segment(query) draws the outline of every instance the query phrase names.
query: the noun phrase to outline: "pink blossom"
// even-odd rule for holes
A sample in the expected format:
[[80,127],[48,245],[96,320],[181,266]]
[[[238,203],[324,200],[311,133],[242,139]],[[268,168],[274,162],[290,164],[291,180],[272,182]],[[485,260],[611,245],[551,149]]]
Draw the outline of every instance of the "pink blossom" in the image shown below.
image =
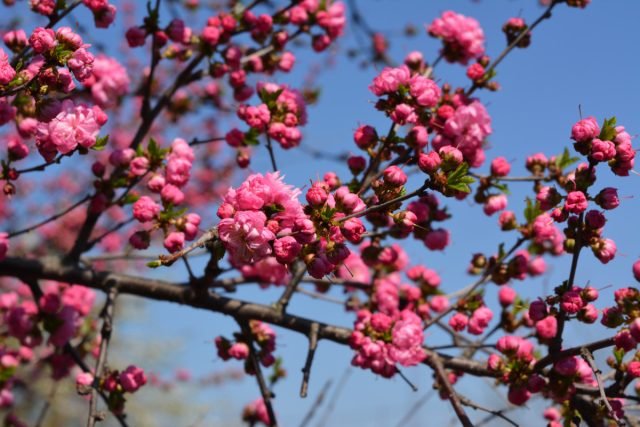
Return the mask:
[[418,165],[421,170],[426,173],[431,173],[436,171],[440,167],[442,160],[439,154],[434,151],[427,153],[420,153],[418,160]]
[[162,189],[160,193],[162,200],[166,203],[170,203],[175,206],[179,205],[183,202],[185,197],[183,192],[179,188],[172,184],[166,184]]
[[569,212],[577,214],[584,212],[588,206],[588,202],[585,195],[582,191],[573,191],[568,193],[565,203],[565,209]]
[[42,27],[37,27],[33,32],[29,39],[29,43],[33,49],[35,53],[39,54],[51,50],[57,43],[55,32],[51,29],[46,29]]
[[444,46],[442,52],[449,62],[458,62],[465,64],[471,59],[481,57],[484,53],[484,34],[479,24],[475,19],[450,11],[445,11],[441,17],[435,19],[427,28],[429,35],[442,39]]
[[383,171],[383,175],[385,182],[391,185],[396,186],[401,186],[405,184],[407,180],[407,176],[402,169],[396,166],[389,166]]
[[4,259],[5,259],[7,253],[9,248],[9,238],[8,233],[4,232],[0,232],[0,261]]
[[617,333],[614,337],[614,342],[616,347],[622,349],[626,352],[633,350],[637,346],[637,342],[632,335],[629,329],[623,329]]
[[371,126],[365,125],[358,127],[354,133],[354,140],[357,146],[362,149],[366,149],[372,146],[377,142],[378,138],[377,131]]
[[595,200],[598,205],[602,208],[608,210],[614,209],[619,206],[620,202],[618,196],[617,189],[608,187],[600,191],[600,193],[596,196]]
[[483,207],[483,210],[486,215],[490,216],[497,212],[506,208],[507,204],[507,198],[503,193],[498,195],[490,196],[486,201]]
[[444,229],[436,229],[428,232],[424,240],[425,246],[431,250],[442,250],[448,245],[450,241],[449,232]]
[[467,327],[469,319],[468,316],[463,313],[458,312],[451,317],[448,322],[452,329],[459,332],[464,330]]
[[147,380],[146,376],[143,370],[137,366],[131,365],[121,372],[119,376],[119,381],[125,391],[131,393],[136,392],[140,388],[146,384]]
[[275,239],[275,235],[265,226],[266,220],[265,214],[259,211],[241,211],[235,213],[234,217],[221,220],[218,226],[218,231],[220,239],[224,242],[226,247],[230,252],[231,259],[240,264],[254,262],[271,254],[271,249],[269,242]]
[[141,46],[145,45],[146,31],[142,28],[136,26],[128,29],[125,35],[129,46],[132,48]]
[[555,337],[557,333],[557,320],[555,316],[548,316],[542,320],[536,322],[536,331],[538,336],[542,339],[551,339]]
[[4,50],[0,48],[0,84],[5,85],[12,81],[16,74],[15,70],[14,70],[9,61],[8,55],[4,51]]
[[409,81],[409,92],[414,98],[416,103],[421,106],[429,108],[432,108],[436,106],[441,96],[441,91],[438,85],[432,80],[416,73]]
[[108,108],[116,106],[119,98],[129,93],[129,89],[130,81],[126,69],[116,59],[101,54],[96,57],[93,62],[93,66],[91,75],[81,83],[91,89],[92,100],[103,108]]
[[594,246],[592,246],[592,250],[595,256],[604,264],[606,264],[614,258],[616,254],[617,250],[616,244],[613,240],[609,239],[601,239],[599,243]]
[[571,134],[571,138],[577,142],[581,142],[588,141],[592,139],[597,137],[600,133],[600,129],[596,120],[594,117],[590,116],[577,122],[572,128]]
[[178,251],[182,249],[184,245],[185,238],[184,233],[174,231],[169,233],[166,237],[163,242],[164,246],[169,252],[173,253]]
[[498,177],[503,177],[508,175],[510,171],[511,167],[510,163],[503,157],[497,157],[492,161],[491,166],[491,175]]
[[394,361],[404,366],[412,366],[416,365],[426,358],[426,354],[422,348],[422,343],[424,338],[421,319],[414,313],[408,310],[403,310],[400,314],[400,319],[395,322],[392,333],[392,345],[389,350],[389,354]]
[[141,196],[133,205],[133,214],[135,219],[142,223],[151,221],[156,218],[162,208],[154,201],[150,197],[146,196]]
[[513,303],[516,299],[517,295],[516,291],[512,288],[508,286],[501,286],[498,295],[500,304],[504,307],[507,307]]

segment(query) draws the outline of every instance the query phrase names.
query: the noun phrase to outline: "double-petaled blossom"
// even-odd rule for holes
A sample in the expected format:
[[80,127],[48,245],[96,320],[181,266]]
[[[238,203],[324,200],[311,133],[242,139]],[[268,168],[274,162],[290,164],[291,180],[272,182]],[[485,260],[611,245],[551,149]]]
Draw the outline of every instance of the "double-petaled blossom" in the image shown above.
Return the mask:
[[107,122],[107,115],[97,106],[89,107],[83,104],[76,105],[72,100],[65,100],[61,105],[60,111],[50,122],[40,122],[37,129],[36,144],[40,152],[47,161],[53,158],[56,152],[63,154],[68,154],[79,146],[86,148],[94,146],[101,128]]
[[111,57],[101,54],[93,59],[91,72],[82,82],[83,85],[90,88],[93,101],[97,104],[104,108],[108,108],[116,106],[120,97],[126,95],[129,91],[130,81],[126,69],[118,61]]
[[478,58],[484,54],[484,33],[477,20],[451,11],[445,11],[442,16],[435,19],[427,28],[428,33],[432,36],[441,39],[444,45],[441,52],[449,62],[458,62],[465,64],[471,59]]
[[478,101],[474,101],[467,105],[462,105],[456,108],[454,112],[444,121],[444,125],[433,140],[433,145],[434,149],[439,150],[443,147],[450,146],[457,148],[462,154],[466,162],[473,167],[478,167],[484,162],[485,156],[483,145],[486,137],[492,133],[491,123],[491,119],[484,105]]

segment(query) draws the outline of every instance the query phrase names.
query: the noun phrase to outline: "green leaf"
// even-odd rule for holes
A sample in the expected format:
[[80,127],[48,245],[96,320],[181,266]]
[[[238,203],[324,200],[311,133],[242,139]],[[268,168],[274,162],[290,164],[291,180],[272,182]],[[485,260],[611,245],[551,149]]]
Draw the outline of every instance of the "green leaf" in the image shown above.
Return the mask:
[[162,264],[162,262],[158,260],[153,260],[155,261],[151,261],[146,264],[147,266],[148,267],[153,268],[157,268],[161,266]]
[[527,205],[525,209],[524,214],[525,218],[529,224],[533,222],[542,212],[542,211],[538,202],[533,202],[529,197],[526,200]]
[[559,169],[563,169],[578,161],[580,157],[571,157],[568,148],[565,148],[562,154],[556,158],[555,163],[556,167]]
[[258,145],[259,143],[258,137],[259,135],[259,131],[253,128],[252,128],[245,132],[244,143],[248,145]]
[[608,140],[610,141],[614,139],[617,134],[615,129],[616,125],[616,118],[615,116],[611,118],[604,120],[599,137],[599,139],[603,140]]
[[467,163],[464,162],[448,175],[447,180],[447,188],[458,191],[467,193],[471,192],[469,185],[476,181],[474,178],[468,175],[468,171],[469,167]]
[[101,136],[96,139],[96,141],[95,145],[91,148],[96,151],[101,151],[105,149],[107,145],[109,139],[109,135],[104,135],[106,136]]

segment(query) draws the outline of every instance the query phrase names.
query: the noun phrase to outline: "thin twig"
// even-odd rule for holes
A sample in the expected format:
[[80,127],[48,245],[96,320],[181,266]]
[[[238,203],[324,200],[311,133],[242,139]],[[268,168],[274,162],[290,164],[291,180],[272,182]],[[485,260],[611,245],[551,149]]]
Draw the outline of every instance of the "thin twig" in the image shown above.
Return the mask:
[[249,325],[248,322],[237,320],[240,326],[249,348],[249,357],[253,366],[254,371],[267,411],[270,421],[269,427],[276,427],[277,423],[271,399],[274,397],[265,380],[260,365],[260,363],[255,350],[254,343],[253,334]]
[[453,387],[449,381],[446,371],[444,369],[442,362],[438,356],[428,357],[427,362],[434,370],[441,383],[448,398],[458,418],[464,427],[474,427],[463,408],[458,396]]
[[97,395],[99,387],[100,379],[106,366],[107,360],[108,347],[111,339],[113,327],[113,319],[115,307],[115,302],[118,291],[115,286],[109,290],[105,304],[102,312],[103,322],[101,333],[101,339],[99,351],[94,374],[94,384],[90,396],[90,408],[87,423],[87,427],[93,427],[98,420],[103,420],[104,414],[97,411]]
[[519,427],[519,424],[504,415],[504,410],[493,410],[480,405],[462,395],[457,395],[463,405],[470,407],[474,409],[483,411],[488,413],[495,417],[499,417],[515,427]]
[[295,262],[293,266],[294,274],[284,291],[277,302],[275,304],[276,309],[283,313],[285,312],[288,305],[293,294],[296,290],[305,273],[306,273],[307,267],[301,262]]
[[619,418],[610,403],[605,392],[602,377],[602,372],[597,366],[593,357],[593,355],[589,349],[585,347],[581,347],[581,356],[589,365],[595,375],[602,402],[606,408],[608,413],[610,417],[614,419],[618,426],[624,426],[625,422]]
[[9,238],[15,237],[23,234],[28,233],[48,223],[56,220],[67,214],[87,201],[92,197],[88,195],[82,199],[72,205],[64,210],[40,222],[26,228],[17,231],[11,232],[8,235]]
[[324,385],[321,391],[318,395],[316,399],[311,406],[304,418],[303,418],[299,427],[306,427],[311,420],[315,414],[317,410],[323,402],[328,390],[332,383],[330,378]]
[[302,370],[303,375],[303,379],[300,392],[300,396],[303,398],[307,397],[308,384],[312,365],[318,342],[318,338],[319,324],[315,322],[311,325],[309,336],[309,347],[305,364]]

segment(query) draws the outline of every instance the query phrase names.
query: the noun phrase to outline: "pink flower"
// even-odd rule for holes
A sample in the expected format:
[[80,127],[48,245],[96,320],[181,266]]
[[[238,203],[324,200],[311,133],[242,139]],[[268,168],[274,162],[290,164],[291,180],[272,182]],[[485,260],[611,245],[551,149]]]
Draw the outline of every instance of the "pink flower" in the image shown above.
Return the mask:
[[485,72],[485,68],[479,63],[474,63],[467,68],[466,74],[472,81],[476,81],[481,80],[484,76]]
[[507,198],[503,193],[498,195],[490,196],[486,201],[483,207],[483,210],[486,215],[490,216],[497,212],[506,208],[507,204]]
[[581,142],[588,141],[592,139],[597,137],[600,133],[600,129],[596,120],[594,117],[590,116],[577,122],[572,128],[571,134],[571,138],[577,142]]
[[508,286],[501,286],[498,295],[500,304],[504,307],[507,307],[513,303],[516,299],[517,295],[516,291],[512,288]]
[[576,314],[585,304],[579,292],[575,290],[571,290],[566,292],[562,295],[561,302],[560,306],[563,311],[570,314]]
[[418,160],[418,165],[421,170],[426,173],[431,173],[436,171],[440,167],[442,160],[439,154],[434,151],[427,153],[420,153]]
[[81,83],[90,88],[93,101],[104,108],[109,108],[117,105],[119,98],[129,93],[129,89],[130,81],[125,67],[113,58],[101,54],[94,59],[91,76]]
[[[634,277],[637,281],[640,281],[640,259],[633,264],[632,269]],[[2,239],[1,234],[0,236],[0,242]],[[1,250],[0,252],[1,254]]]
[[419,74],[415,74],[409,81],[409,92],[414,98],[416,103],[421,106],[429,108],[435,107],[439,101],[441,96],[441,91],[438,85],[434,81]]
[[370,147],[374,145],[378,140],[378,136],[376,130],[371,126],[365,125],[358,127],[354,133],[354,141],[358,147],[365,150]]
[[431,250],[442,250],[448,245],[450,241],[449,232],[444,229],[438,229],[428,232],[424,240],[425,246]]
[[637,342],[632,335],[629,329],[623,329],[617,333],[614,337],[614,342],[616,347],[622,349],[626,352],[633,350],[637,346]]
[[301,243],[298,243],[294,237],[290,236],[285,236],[285,237],[275,240],[273,246],[274,250],[274,254],[279,263],[285,264],[289,264],[294,261],[297,257],[302,247]]
[[145,385],[147,381],[146,375],[142,369],[133,365],[131,365],[121,372],[119,376],[119,381],[125,391],[132,393],[136,391],[141,387]]
[[161,197],[164,203],[170,203],[175,206],[179,205],[183,202],[185,197],[183,192],[179,188],[172,184],[166,184],[161,191]]
[[493,317],[493,312],[487,306],[482,306],[474,311],[469,321],[468,328],[468,332],[475,335],[480,335],[489,324]]
[[475,19],[450,11],[445,11],[441,17],[435,19],[427,28],[429,35],[442,39],[444,46],[442,52],[446,59],[450,62],[458,62],[465,64],[471,59],[478,58],[484,54],[484,34],[479,24]]
[[249,354],[249,348],[247,344],[243,342],[237,342],[232,345],[228,350],[229,355],[233,358],[239,360],[243,360],[247,358]]
[[565,209],[569,212],[577,214],[584,212],[588,206],[588,202],[585,195],[582,191],[573,191],[567,194],[565,205]]
[[67,62],[67,65],[77,79],[81,81],[85,80],[90,77],[93,69],[94,57],[91,53],[84,48],[80,48],[73,52],[73,53]]
[[389,166],[383,171],[383,175],[385,182],[391,185],[396,186],[401,186],[405,184],[407,180],[407,176],[402,169],[396,166]]
[[135,176],[141,176],[145,174],[149,169],[150,164],[149,159],[145,157],[140,156],[134,158],[130,163],[130,169],[131,173]]
[[137,27],[132,27],[128,29],[125,35],[130,48],[142,46],[145,44],[146,31],[143,28]]
[[133,215],[135,219],[142,223],[151,221],[156,218],[162,208],[148,196],[141,196],[133,205]]
[[374,78],[373,82],[368,88],[378,97],[396,92],[401,85],[405,86],[408,84],[411,77],[411,73],[409,69],[405,64],[396,68],[384,68],[379,75]]
[[9,238],[8,233],[4,232],[0,232],[0,261],[4,259],[5,259],[7,253],[9,248]]
[[592,246],[592,250],[595,256],[604,264],[608,263],[610,261],[615,257],[617,250],[616,244],[613,240],[609,239],[601,239],[599,243],[594,246]]
[[29,39],[29,43],[33,49],[35,53],[39,54],[51,50],[57,43],[55,32],[51,29],[46,29],[42,27],[37,27],[33,32]]
[[503,177],[508,175],[510,171],[511,167],[510,163],[503,157],[497,157],[492,161],[491,166],[491,175],[498,177]]
[[469,320],[468,316],[463,313],[458,312],[451,317],[448,322],[452,329],[458,332],[463,331],[467,326]]
[[600,193],[596,196],[595,200],[598,205],[602,208],[608,210],[614,209],[619,206],[620,202],[618,196],[617,189],[608,187],[600,191]]
[[65,100],[62,104],[60,112],[48,123],[40,123],[37,130],[36,143],[39,147],[51,144],[62,154],[67,154],[72,151],[79,145],[86,148],[91,148],[96,142],[97,137],[101,127],[106,123],[106,116],[102,110],[97,106],[90,108],[83,104],[76,105],[70,100]]
[[16,73],[9,61],[8,55],[4,51],[4,50],[0,48],[0,84],[5,85],[12,81]]
[[259,211],[241,211],[235,213],[234,218],[222,219],[218,226],[218,231],[220,239],[225,243],[225,247],[229,250],[231,259],[235,262],[241,264],[255,262],[271,254],[271,249],[269,242],[275,239],[274,233],[266,227],[266,218],[265,214]]
[[400,319],[395,322],[392,333],[392,344],[389,350],[390,357],[396,362],[404,366],[413,366],[418,364],[425,359],[426,354],[422,348],[422,343],[424,338],[421,319],[414,313],[408,310],[403,310],[400,314]]
[[185,238],[184,233],[180,232],[174,232],[169,233],[163,242],[164,246],[169,252],[173,253],[178,251],[182,249],[184,245]]
[[591,146],[591,150],[590,157],[594,160],[600,162],[608,161],[614,158],[616,154],[616,148],[613,142],[609,141],[603,141],[597,138],[592,140]]
[[536,323],[536,331],[538,336],[542,339],[551,339],[555,337],[557,333],[557,320],[555,316],[548,316],[542,320],[541,320]]

